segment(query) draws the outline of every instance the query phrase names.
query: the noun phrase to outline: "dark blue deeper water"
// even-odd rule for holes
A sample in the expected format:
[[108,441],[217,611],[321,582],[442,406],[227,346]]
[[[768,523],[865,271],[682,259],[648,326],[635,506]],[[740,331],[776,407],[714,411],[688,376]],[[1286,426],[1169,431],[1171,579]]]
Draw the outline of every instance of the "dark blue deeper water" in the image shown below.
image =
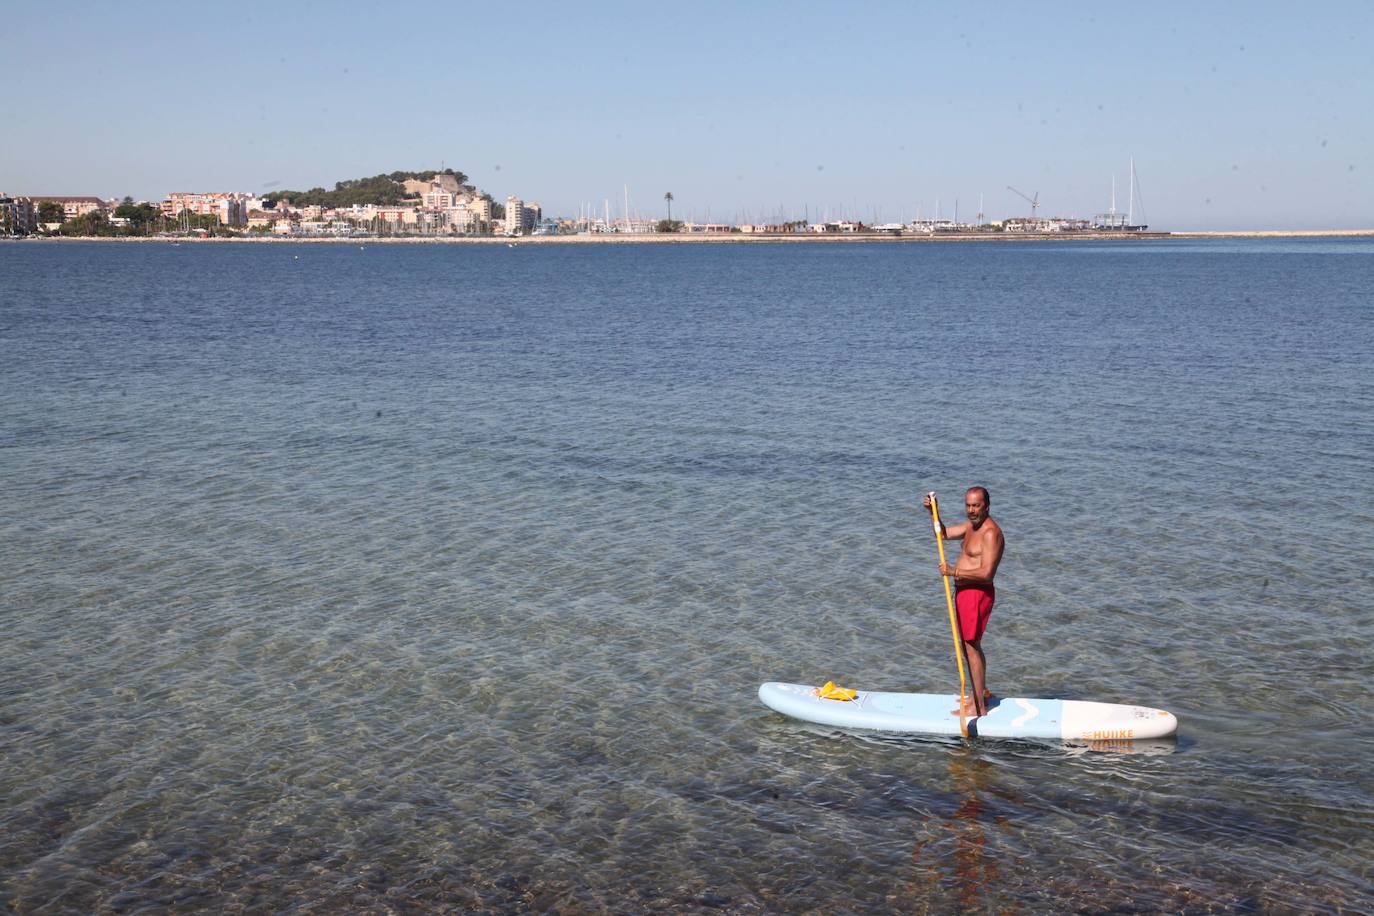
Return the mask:
[[[174,908],[225,911],[1039,911],[1370,910],[1374,814],[1370,641],[1374,631],[1374,242],[505,246],[0,244],[0,904],[20,913]],[[1027,743],[877,738],[804,726],[760,707],[756,684],[776,679],[938,692],[957,690],[943,594],[919,494],[935,488],[952,510],[968,484],[986,483],[1010,544],[986,648],[994,691],[1157,705],[1181,717],[1179,741],[1140,755]]]

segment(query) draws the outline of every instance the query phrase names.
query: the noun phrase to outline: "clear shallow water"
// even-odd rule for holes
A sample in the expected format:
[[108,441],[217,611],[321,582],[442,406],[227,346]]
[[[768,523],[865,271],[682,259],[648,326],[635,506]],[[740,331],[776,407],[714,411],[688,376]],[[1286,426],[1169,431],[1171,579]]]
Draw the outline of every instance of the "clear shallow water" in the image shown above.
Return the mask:
[[[1365,240],[1107,244],[504,247],[17,244],[0,245],[0,646],[0,901],[20,913],[179,906],[185,909],[701,911],[1370,909],[1373,732],[1369,707],[1374,481],[1374,245]],[[944,601],[919,494],[936,488],[951,507],[970,483],[986,483],[1010,544],[988,639],[990,685],[998,692],[1147,703],[1179,714],[1181,738],[1163,754],[1088,753],[1079,747],[849,736],[784,720],[756,703],[756,684],[773,678],[931,692],[956,689]]]

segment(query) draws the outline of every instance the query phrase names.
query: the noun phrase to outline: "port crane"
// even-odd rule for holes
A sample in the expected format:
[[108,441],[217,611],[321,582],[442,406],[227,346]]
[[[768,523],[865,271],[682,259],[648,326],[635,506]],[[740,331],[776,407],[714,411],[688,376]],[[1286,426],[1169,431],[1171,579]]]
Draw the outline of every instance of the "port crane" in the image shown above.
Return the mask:
[[1038,206],[1038,190],[1033,197],[1028,196],[1011,186],[1007,186],[1007,189],[1012,191],[1027,201],[1031,204],[1031,218],[1035,219]]

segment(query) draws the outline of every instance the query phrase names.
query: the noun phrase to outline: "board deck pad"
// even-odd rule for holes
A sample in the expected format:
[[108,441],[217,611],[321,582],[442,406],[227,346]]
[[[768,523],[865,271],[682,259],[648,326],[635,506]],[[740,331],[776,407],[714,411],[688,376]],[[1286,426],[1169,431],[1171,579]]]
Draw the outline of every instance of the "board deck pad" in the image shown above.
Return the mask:
[[[1087,741],[1127,741],[1172,736],[1178,727],[1175,715],[1152,707],[1070,700],[1007,697],[998,699],[985,716],[967,718],[969,736]],[[815,686],[768,681],[759,687],[759,698],[767,707],[793,718],[832,726],[911,734],[960,736],[957,695],[859,691],[853,700],[845,701],[820,698]]]

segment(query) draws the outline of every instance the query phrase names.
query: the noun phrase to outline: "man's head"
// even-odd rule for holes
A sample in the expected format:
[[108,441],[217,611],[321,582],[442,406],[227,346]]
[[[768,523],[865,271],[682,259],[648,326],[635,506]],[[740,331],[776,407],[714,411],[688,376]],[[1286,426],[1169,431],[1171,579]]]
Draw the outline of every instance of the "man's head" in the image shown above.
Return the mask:
[[968,489],[965,494],[965,509],[966,515],[972,525],[977,528],[988,518],[990,510],[990,496],[986,488],[981,486],[975,486]]

